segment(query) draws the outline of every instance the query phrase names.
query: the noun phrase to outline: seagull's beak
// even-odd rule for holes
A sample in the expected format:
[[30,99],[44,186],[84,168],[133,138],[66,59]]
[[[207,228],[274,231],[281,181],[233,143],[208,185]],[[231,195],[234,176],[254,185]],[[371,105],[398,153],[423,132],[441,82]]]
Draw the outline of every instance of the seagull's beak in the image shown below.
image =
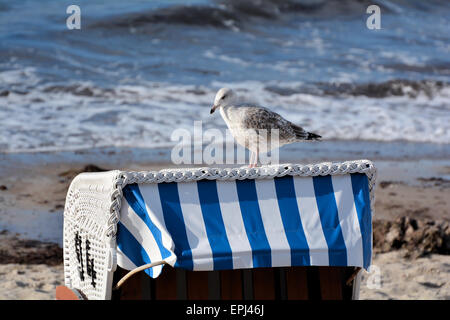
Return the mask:
[[210,114],[214,113],[215,109],[216,111],[217,106],[213,105],[210,111]]

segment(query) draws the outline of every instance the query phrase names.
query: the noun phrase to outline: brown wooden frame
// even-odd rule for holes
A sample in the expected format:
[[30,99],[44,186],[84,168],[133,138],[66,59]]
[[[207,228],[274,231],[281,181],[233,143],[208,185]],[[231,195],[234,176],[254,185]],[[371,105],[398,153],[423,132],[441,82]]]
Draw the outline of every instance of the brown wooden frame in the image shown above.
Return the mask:
[[[354,275],[360,268],[348,267],[298,267],[266,268],[214,271],[188,271],[180,269],[176,269],[166,266],[160,276],[156,279],[152,279],[146,273],[141,272],[128,279],[120,289],[113,291],[112,299],[117,300],[237,300],[351,300],[353,296]],[[114,275],[114,286],[127,271],[118,267]]]

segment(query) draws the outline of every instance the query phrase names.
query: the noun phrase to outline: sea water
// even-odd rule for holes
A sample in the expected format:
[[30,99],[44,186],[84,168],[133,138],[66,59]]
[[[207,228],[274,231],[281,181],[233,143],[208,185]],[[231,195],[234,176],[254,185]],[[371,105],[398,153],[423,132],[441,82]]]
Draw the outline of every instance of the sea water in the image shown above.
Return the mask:
[[[355,140],[381,142],[402,141],[446,145],[450,142],[450,1],[351,1],[277,1],[265,0],[239,1],[235,0],[209,1],[119,1],[81,0],[76,2],[81,10],[81,30],[69,30],[66,25],[68,3],[48,0],[0,1],[0,153],[52,150],[61,151],[97,147],[126,147],[155,148],[172,146],[171,133],[178,128],[193,130],[194,121],[203,121],[203,127],[225,129],[225,122],[216,114],[211,116],[209,112],[216,91],[223,86],[232,87],[244,99],[270,108],[295,123],[323,136],[325,140]],[[366,9],[372,3],[381,8],[381,30],[368,30]]]

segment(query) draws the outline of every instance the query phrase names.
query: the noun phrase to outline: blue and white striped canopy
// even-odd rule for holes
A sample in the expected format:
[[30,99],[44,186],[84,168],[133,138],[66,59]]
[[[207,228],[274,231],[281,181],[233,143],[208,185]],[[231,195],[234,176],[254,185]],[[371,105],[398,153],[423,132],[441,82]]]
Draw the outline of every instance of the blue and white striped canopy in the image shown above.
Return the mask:
[[[367,175],[359,173],[317,177],[286,176],[270,179],[225,180],[201,180],[192,182],[135,184],[127,185],[123,190],[124,198],[117,235],[118,265],[129,270],[148,263],[164,261],[173,266],[191,270],[214,270],[268,267],[297,266],[354,266],[367,268],[371,264],[372,246],[372,218]],[[161,273],[162,265],[145,270],[149,275],[155,278]]]

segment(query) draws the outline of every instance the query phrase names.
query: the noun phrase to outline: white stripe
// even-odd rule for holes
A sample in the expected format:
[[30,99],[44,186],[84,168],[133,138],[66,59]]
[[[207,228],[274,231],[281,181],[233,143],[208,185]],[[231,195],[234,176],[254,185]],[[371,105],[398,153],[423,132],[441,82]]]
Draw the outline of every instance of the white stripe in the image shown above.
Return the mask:
[[291,250],[287,239],[278,204],[278,201],[275,186],[275,181],[271,179],[269,180],[255,180],[255,184],[256,188],[259,206],[266,236],[270,245],[272,257],[272,267],[283,266],[291,266]]
[[[151,220],[154,224],[161,232],[161,239],[163,246],[169,250],[175,258],[175,254],[173,253],[174,247],[174,243],[169,233],[166,228],[159,194],[158,185],[156,184],[139,184],[140,190],[145,202],[147,211]],[[170,262],[170,265],[174,266],[176,259],[172,259],[166,258],[166,261]]]
[[359,222],[355,205],[350,175],[336,175],[332,177],[332,181],[338,212],[340,223],[345,244],[347,251],[347,261],[349,266],[363,266],[363,250],[362,237],[360,229]]
[[[119,247],[117,247],[117,263],[120,267],[125,269],[128,270],[132,270],[138,267],[121,251]],[[153,274],[152,272],[153,278],[157,277],[161,274],[163,266],[162,265],[160,266],[156,266],[152,268],[153,270]]]
[[178,183],[178,191],[180,200],[180,204],[184,220],[188,240],[191,250],[194,270],[213,270],[213,260],[211,247],[206,233],[206,229],[199,199],[197,183],[195,182],[191,183]]
[[298,207],[299,208],[301,220],[305,235],[310,251],[310,259],[311,265],[325,266],[329,265],[328,246],[324,234],[317,205],[314,189],[313,180],[311,177],[293,177]]
[[117,263],[120,267],[125,269],[127,270],[131,270],[137,267],[120,249],[121,248],[117,247]]
[[240,208],[235,181],[221,181],[217,180],[217,188],[219,201],[223,220],[228,240],[232,251],[233,259],[233,269],[248,268],[253,268],[252,251],[246,232]]
[[121,210],[120,222],[128,229],[128,231],[132,234],[139,244],[143,247],[146,252],[152,263],[155,262],[162,261],[161,251],[160,253],[159,247],[153,235],[148,227],[142,219],[136,213],[131,206],[127,203],[126,207],[125,205],[126,210]]

